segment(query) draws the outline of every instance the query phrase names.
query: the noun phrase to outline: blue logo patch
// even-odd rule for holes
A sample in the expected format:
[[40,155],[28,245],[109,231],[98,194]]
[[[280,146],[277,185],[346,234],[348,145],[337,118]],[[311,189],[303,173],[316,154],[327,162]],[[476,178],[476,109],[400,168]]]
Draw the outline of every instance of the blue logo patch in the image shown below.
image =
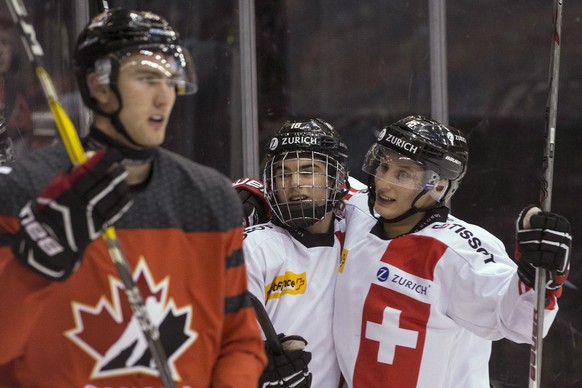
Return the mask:
[[386,267],[381,267],[378,271],[376,275],[378,280],[382,282],[384,282],[388,279],[390,272],[388,268]]

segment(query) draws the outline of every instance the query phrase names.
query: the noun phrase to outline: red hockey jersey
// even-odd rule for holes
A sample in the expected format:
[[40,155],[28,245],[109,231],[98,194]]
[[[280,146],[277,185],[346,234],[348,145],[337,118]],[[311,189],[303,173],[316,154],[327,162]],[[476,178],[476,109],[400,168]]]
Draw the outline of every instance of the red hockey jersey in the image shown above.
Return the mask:
[[[133,207],[115,224],[118,236],[153,323],[158,326],[172,375],[179,387],[255,387],[266,361],[259,329],[247,297],[246,271],[242,254],[241,204],[226,178],[212,170],[160,149],[154,161],[154,167],[148,187],[136,194]],[[162,387],[161,382],[145,340],[127,302],[123,287],[103,240],[96,240],[87,249],[78,271],[64,282],[51,282],[21,266],[12,254],[10,243],[19,227],[18,212],[27,201],[35,198],[55,174],[67,168],[67,157],[61,145],[39,152],[24,160],[0,171],[0,379],[0,387]]]

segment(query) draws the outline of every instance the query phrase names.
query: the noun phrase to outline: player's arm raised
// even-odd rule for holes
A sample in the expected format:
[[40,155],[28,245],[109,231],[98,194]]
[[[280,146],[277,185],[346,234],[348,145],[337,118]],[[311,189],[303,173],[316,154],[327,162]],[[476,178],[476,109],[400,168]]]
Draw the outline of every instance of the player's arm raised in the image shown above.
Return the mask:
[[120,156],[117,152],[100,150],[95,153],[87,162],[69,172],[57,175],[36,199],[28,202],[20,212],[20,228],[12,244],[13,253],[23,266],[51,280],[64,281],[77,269],[80,263],[85,249],[91,242],[99,237],[107,227],[113,224],[132,204],[129,188],[125,180],[127,173],[118,162]]

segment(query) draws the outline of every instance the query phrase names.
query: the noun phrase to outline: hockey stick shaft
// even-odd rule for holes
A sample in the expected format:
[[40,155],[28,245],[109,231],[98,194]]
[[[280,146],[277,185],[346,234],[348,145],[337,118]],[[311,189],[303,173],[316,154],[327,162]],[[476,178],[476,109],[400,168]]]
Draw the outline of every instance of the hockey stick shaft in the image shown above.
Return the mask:
[[248,294],[250,298],[256,313],[258,321],[264,333],[267,343],[272,350],[275,355],[279,355],[283,354],[282,346],[279,339],[277,334],[269,317],[266,311],[264,306],[256,296],[249,292]]
[[[562,15],[563,0],[554,0],[553,13],[553,28],[551,52],[549,68],[549,89],[546,107],[545,138],[545,146],[543,158],[543,171],[541,195],[541,206],[543,211],[551,211],[555,149],[556,126],[560,59]],[[541,380],[543,345],[543,324],[545,304],[547,275],[545,270],[538,268],[536,272],[535,282],[536,298],[536,305],[534,309],[533,322],[532,342],[530,355],[529,388],[541,388]]]
[[[44,55],[42,48],[37,40],[34,28],[27,20],[28,14],[21,0],[6,0],[14,21],[18,25],[21,32],[21,37],[29,59],[35,70],[50,109],[54,117],[58,130],[68,154],[73,164],[78,166],[87,159],[80,140],[72,122],[59,102],[54,84],[48,73],[42,65],[42,59]],[[152,323],[138,288],[132,277],[128,262],[122,251],[114,228],[109,226],[103,235],[111,258],[115,264],[125,289],[126,294],[134,316],[138,321],[143,334],[147,341],[148,345],[164,386],[170,388],[175,386],[164,349],[161,343],[158,329]]]
[[98,12],[100,13],[105,11],[109,9],[108,1],[106,0],[99,0],[98,2],[97,0],[97,4]]

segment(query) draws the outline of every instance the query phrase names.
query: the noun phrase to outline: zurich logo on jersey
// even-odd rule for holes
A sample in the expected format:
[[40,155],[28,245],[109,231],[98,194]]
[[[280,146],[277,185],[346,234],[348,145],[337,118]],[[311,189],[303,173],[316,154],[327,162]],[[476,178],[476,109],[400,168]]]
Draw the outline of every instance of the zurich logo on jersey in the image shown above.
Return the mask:
[[390,272],[388,268],[386,267],[381,267],[377,272],[376,276],[379,281],[384,282],[388,279]]

